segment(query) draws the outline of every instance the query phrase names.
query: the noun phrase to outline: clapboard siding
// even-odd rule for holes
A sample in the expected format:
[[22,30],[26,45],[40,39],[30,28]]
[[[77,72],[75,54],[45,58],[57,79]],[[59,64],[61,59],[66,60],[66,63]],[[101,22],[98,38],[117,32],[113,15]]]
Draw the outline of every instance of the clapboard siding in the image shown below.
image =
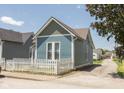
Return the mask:
[[37,58],[40,59],[46,59],[46,44],[49,42],[57,42],[55,41],[60,42],[60,59],[65,58],[71,58],[71,36],[55,36],[53,37],[42,37],[37,39]]
[[10,42],[9,41],[3,42],[3,46],[2,57],[7,59],[20,58],[30,58],[30,47],[32,44],[32,37],[30,37],[25,44],[20,43]]
[[83,40],[78,40],[78,38],[75,42],[75,66],[79,66],[85,64],[92,64],[92,62],[93,54],[91,53],[93,53],[92,48],[89,42],[89,39]]
[[85,44],[85,41],[79,40],[75,40],[75,66],[82,65],[80,64],[86,63],[86,48],[84,42]]
[[64,34],[69,34],[66,30],[56,23],[57,22],[52,21],[42,32],[39,36],[49,35],[53,35]]

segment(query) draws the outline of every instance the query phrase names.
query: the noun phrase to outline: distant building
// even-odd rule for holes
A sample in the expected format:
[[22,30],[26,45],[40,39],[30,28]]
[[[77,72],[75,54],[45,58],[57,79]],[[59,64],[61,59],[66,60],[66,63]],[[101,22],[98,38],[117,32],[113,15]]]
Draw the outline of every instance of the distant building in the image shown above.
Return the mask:
[[93,59],[96,59],[97,60],[102,58],[102,49],[94,49],[93,52]]

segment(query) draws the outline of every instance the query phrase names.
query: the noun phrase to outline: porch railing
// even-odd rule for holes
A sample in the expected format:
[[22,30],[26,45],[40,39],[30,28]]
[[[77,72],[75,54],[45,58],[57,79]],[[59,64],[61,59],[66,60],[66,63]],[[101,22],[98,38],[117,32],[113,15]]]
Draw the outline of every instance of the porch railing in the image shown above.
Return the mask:
[[21,59],[15,58],[12,60],[6,60],[5,62],[5,59],[1,59],[0,61],[0,65],[1,65],[3,69],[5,69],[9,71],[20,71],[33,72],[38,73],[53,74],[62,74],[70,71],[71,69],[72,71],[72,65],[73,65],[71,60],[70,58],[60,59],[62,60],[49,61],[45,59],[37,59],[35,63],[32,63],[30,59]]

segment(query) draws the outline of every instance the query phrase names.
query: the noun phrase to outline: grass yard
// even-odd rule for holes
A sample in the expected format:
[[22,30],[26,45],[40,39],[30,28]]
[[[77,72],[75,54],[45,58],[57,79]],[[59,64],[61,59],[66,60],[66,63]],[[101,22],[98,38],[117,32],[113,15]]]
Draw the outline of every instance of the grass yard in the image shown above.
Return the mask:
[[118,66],[117,70],[118,74],[120,77],[124,78],[124,60],[121,62],[123,63],[119,62],[119,59],[115,58],[113,60]]
[[93,60],[93,64],[100,65],[102,64],[102,60]]
[[118,66],[122,66],[120,65],[124,64],[124,60],[123,59],[122,63],[120,63],[118,58],[114,58],[113,60]]

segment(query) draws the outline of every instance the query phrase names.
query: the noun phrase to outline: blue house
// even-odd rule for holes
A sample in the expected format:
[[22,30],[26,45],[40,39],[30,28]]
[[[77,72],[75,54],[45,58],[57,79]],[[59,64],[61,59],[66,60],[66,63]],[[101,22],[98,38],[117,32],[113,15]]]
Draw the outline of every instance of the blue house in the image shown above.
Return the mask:
[[90,32],[90,29],[88,28],[73,29],[57,19],[53,17],[51,17],[39,30],[34,36],[33,39],[32,53],[33,52],[32,58],[35,60],[40,59],[45,60],[50,62],[52,61],[56,61],[56,60],[60,62],[69,61],[72,63],[72,69],[78,68],[83,66],[92,64],[93,62],[93,50],[94,46]]

